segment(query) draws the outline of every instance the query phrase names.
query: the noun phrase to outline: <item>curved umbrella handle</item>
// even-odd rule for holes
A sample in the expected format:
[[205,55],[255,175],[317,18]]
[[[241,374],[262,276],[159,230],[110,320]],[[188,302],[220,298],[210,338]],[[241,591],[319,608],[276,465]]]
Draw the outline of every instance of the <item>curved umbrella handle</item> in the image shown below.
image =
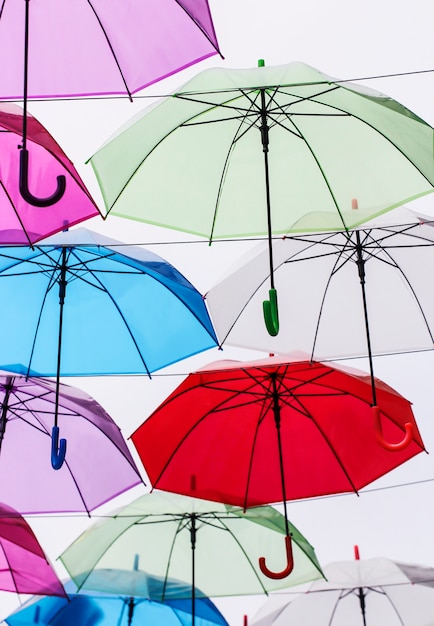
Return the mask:
[[407,421],[404,426],[405,430],[405,434],[403,439],[399,442],[395,443],[389,443],[384,439],[382,431],[380,415],[380,411],[378,406],[372,406],[372,412],[373,410],[375,428],[377,440],[386,450],[393,451],[399,451],[404,449],[410,444],[413,439],[413,425]]
[[270,571],[266,565],[264,556],[259,558],[259,566],[262,573],[269,578],[274,579],[282,579],[288,576],[292,572],[294,565],[291,536],[287,535],[285,538],[285,543],[287,560],[287,564],[284,570],[280,572],[274,572]]
[[27,149],[21,149],[20,156],[19,187],[21,195],[28,203],[38,207],[47,207],[56,204],[64,195],[66,187],[66,179],[64,175],[57,176],[57,189],[52,195],[46,198],[38,198],[31,193],[28,187],[28,159],[29,157]]
[[278,335],[279,329],[278,304],[277,303],[277,293],[276,289],[272,288],[269,291],[269,300],[263,301],[263,312],[265,324],[269,335],[274,336]]
[[57,470],[61,468],[65,459],[67,442],[66,439],[59,439],[59,426],[53,426],[52,431],[51,454],[51,462],[53,469]]

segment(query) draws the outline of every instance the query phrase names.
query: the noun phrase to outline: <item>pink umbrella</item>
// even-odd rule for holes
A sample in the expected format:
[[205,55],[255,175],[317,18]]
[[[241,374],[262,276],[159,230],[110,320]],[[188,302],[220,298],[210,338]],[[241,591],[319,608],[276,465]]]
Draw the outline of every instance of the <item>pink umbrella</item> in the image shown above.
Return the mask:
[[28,160],[26,118],[28,98],[82,97],[91,95],[124,94],[128,96],[149,85],[219,52],[218,45],[207,0],[159,0],[155,2],[140,0],[117,1],[113,0],[76,0],[68,2],[51,0],[3,0],[0,15],[0,99],[24,99],[23,142],[20,151],[21,192],[25,198],[36,206],[45,207],[57,203],[65,192],[66,180],[61,177],[57,179],[57,189],[49,196],[37,197],[31,193],[27,184]]
[[34,533],[24,518],[14,509],[0,502],[0,589],[4,591],[13,592],[21,594],[32,594],[56,596],[66,596],[63,586],[48,561]]
[[39,195],[47,195],[53,182],[52,177],[61,176],[67,181],[66,189],[60,200],[49,209],[42,209],[24,198],[20,192],[19,167],[20,154],[16,147],[21,141],[21,133],[24,117],[22,108],[12,103],[1,103],[0,109],[0,244],[32,244],[46,237],[99,214],[99,210],[72,163],[42,124],[34,117],[27,115],[28,151],[32,157],[28,177],[31,188]]

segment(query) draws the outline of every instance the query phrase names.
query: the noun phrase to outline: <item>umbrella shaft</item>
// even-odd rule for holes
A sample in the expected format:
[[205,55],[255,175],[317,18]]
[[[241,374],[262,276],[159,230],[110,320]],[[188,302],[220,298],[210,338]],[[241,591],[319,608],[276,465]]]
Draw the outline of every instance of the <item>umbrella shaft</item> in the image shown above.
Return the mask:
[[25,0],[25,21],[24,44],[24,70],[23,74],[24,78],[23,91],[23,106],[22,147],[23,150],[26,150],[27,140],[27,105],[28,83],[28,50],[29,28],[29,0]]
[[272,246],[272,231],[271,208],[270,189],[268,156],[269,146],[269,130],[265,97],[265,90],[261,88],[261,126],[260,126],[262,146],[264,157],[265,182],[266,192],[267,222],[268,237],[270,280],[270,285],[271,289],[275,289],[274,280],[274,266]]

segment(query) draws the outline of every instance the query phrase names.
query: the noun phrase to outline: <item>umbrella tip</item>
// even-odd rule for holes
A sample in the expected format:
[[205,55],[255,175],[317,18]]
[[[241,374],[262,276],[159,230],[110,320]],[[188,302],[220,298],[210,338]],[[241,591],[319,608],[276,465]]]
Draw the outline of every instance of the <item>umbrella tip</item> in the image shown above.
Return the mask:
[[258,67],[263,67],[265,66],[265,62],[264,59],[258,59]]
[[249,616],[245,615],[243,617],[243,626],[247,626],[248,624],[248,617]]
[[360,560],[359,549],[358,545],[355,545],[354,548],[354,552],[355,558],[356,560]]

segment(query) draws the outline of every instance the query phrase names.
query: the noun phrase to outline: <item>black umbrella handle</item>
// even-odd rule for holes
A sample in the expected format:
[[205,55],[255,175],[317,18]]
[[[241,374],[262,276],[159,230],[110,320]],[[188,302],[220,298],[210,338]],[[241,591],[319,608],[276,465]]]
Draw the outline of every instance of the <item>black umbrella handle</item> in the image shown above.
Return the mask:
[[266,566],[265,557],[259,557],[259,566],[262,573],[266,576],[271,579],[282,579],[288,576],[292,572],[294,565],[291,536],[287,535],[285,538],[286,555],[287,559],[287,563],[285,567],[282,571],[278,572],[273,572]]
[[57,176],[57,188],[53,194],[46,198],[38,198],[31,193],[28,186],[28,150],[21,147],[20,158],[19,183],[19,187],[21,195],[28,203],[38,207],[47,207],[56,204],[64,195],[66,187],[66,179],[64,175]]

